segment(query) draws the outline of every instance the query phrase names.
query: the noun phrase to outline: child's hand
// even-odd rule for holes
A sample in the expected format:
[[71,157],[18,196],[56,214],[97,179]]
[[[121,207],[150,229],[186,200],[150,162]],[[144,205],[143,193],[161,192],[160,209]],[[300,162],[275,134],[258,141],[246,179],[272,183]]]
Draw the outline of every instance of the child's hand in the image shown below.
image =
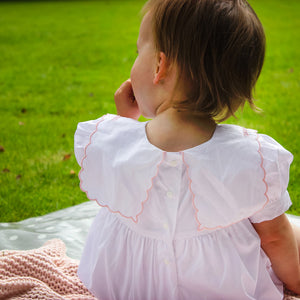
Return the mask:
[[140,116],[141,114],[136,100],[133,91],[131,81],[129,78],[128,80],[123,83],[116,92],[114,96],[114,98],[117,110],[117,114],[121,116],[131,118],[137,120]]

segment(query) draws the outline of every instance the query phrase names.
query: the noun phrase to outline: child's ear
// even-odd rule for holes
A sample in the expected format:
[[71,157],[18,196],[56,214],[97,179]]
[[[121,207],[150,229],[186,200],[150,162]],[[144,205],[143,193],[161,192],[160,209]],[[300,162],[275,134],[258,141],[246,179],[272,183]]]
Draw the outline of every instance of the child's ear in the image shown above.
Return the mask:
[[157,84],[166,78],[167,73],[168,69],[168,64],[166,55],[162,52],[159,52],[157,56],[157,60],[155,72],[153,82],[155,84]]

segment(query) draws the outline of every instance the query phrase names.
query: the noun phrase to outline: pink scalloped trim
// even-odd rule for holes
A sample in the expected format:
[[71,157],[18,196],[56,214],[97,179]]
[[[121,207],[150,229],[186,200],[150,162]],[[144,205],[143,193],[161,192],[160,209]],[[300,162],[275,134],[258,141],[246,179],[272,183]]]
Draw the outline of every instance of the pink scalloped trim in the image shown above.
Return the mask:
[[266,180],[266,171],[264,167],[264,159],[261,150],[261,144],[259,140],[259,134],[256,134],[256,140],[259,146],[258,151],[258,152],[261,158],[261,162],[260,166],[263,171],[264,175],[263,179],[261,180],[264,182],[266,189],[264,194],[266,198],[266,202],[265,203],[262,207],[261,209],[254,213],[255,214],[261,212],[266,206],[269,202],[270,200],[268,196],[268,192],[269,188],[267,183]]
[[[103,116],[96,125],[95,129],[90,136],[89,141],[89,143],[85,146],[83,159],[81,161],[81,169],[79,173],[80,185],[81,190],[86,193],[88,199],[92,201],[96,201],[98,205],[102,207],[106,207],[111,213],[117,213],[121,215],[121,216],[125,218],[130,219],[135,223],[139,222],[138,221],[138,217],[143,213],[144,208],[144,204],[148,201],[150,192],[153,187],[153,183],[154,179],[158,176],[159,168],[165,159],[166,152],[163,152],[163,156],[161,162],[157,165],[157,169],[156,174],[152,177],[151,182],[151,186],[146,190],[147,195],[146,199],[142,202],[141,203],[141,209],[139,213],[135,216],[135,218],[131,216],[126,216],[119,211],[115,211],[113,210],[107,205],[102,204],[98,202],[98,199],[93,199],[89,196],[88,191],[84,190],[82,186],[82,181],[81,174],[84,170],[83,165],[84,160],[87,158],[87,153],[86,155],[87,148],[91,145],[92,141],[91,141],[94,134],[97,132],[99,124],[103,122],[105,120]],[[114,118],[110,120],[115,120],[120,118],[120,116],[117,116]]]
[[[196,205],[195,202],[195,195],[192,190],[191,185],[192,185],[192,181],[189,175],[189,166],[185,161],[183,152],[181,152],[182,156],[182,159],[187,169],[186,173],[187,173],[188,178],[189,182],[189,189],[191,193],[192,197],[192,204],[195,211],[195,218],[198,225],[197,227],[197,231],[209,230],[213,230],[225,228],[229,227],[246,219],[249,217],[243,218],[235,222],[233,222],[225,226],[217,225],[219,226],[213,227],[204,227],[206,226],[201,227],[201,223],[198,218],[198,214],[199,210]],[[264,159],[261,150],[261,144],[259,140],[259,135],[257,134],[256,140],[258,144],[258,150],[257,150],[261,159],[261,161],[260,166],[263,171],[264,176],[262,180],[264,182],[266,189],[264,195],[266,199],[266,201],[262,207],[262,208],[252,214],[254,215],[262,211],[270,201],[268,195],[268,185],[266,181],[266,171],[263,165],[264,165]],[[244,128],[244,136],[249,136],[247,129]]]
[[243,132],[244,136],[248,136],[249,135],[246,128],[243,128]]
[[191,185],[192,185],[192,181],[189,175],[189,166],[185,161],[184,154],[185,153],[181,152],[182,158],[182,160],[186,167],[187,168],[186,171],[189,183],[189,189],[192,196],[192,204],[194,208],[195,212],[195,217],[196,221],[198,224],[197,230],[200,231],[201,231],[200,226],[201,228],[201,224],[202,225],[199,220],[197,214],[199,211],[200,210],[196,207],[195,200],[195,195],[192,190]]

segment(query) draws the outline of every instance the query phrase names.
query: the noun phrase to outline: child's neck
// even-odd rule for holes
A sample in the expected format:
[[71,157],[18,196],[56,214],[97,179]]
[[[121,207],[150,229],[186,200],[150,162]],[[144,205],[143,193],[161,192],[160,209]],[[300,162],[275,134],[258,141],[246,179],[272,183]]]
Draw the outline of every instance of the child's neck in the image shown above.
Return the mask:
[[201,118],[187,112],[180,112],[170,107],[159,114],[147,124],[146,132],[149,142],[155,146],[167,152],[177,152],[192,148],[208,141],[212,136],[216,128],[216,124],[212,119],[206,118]]

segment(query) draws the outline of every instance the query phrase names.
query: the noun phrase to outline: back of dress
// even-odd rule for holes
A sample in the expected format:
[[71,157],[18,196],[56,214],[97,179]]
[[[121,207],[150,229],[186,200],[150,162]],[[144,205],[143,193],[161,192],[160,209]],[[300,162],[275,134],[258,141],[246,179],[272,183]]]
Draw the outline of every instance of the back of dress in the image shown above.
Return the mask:
[[75,154],[82,168],[80,176],[82,190],[86,192],[89,199],[97,201],[102,208],[93,223],[79,267],[79,276],[91,292],[101,299],[283,299],[282,283],[275,276],[268,258],[260,247],[260,240],[251,223],[273,219],[286,211],[291,204],[287,190],[289,166],[292,160],[292,155],[268,136],[259,135],[254,131],[231,125],[218,125],[213,136],[208,142],[181,152],[164,152],[149,143],[145,130],[146,124],[113,115],[107,115],[99,119],[79,124],[75,137]]

